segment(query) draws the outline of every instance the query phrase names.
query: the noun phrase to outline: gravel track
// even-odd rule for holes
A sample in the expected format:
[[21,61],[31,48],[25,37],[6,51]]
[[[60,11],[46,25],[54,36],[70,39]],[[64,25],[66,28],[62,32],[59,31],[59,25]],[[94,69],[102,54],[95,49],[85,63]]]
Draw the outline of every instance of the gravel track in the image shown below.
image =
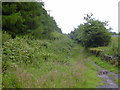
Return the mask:
[[[98,73],[98,77],[102,78],[103,80],[103,85],[100,85],[96,87],[98,88],[118,88],[118,84],[114,82],[116,81],[113,80],[118,79],[118,75],[119,74],[108,71],[108,74],[103,74],[99,75]],[[98,69],[98,71],[100,71],[105,70],[105,69],[99,66],[92,61],[91,60],[92,64],[93,62],[94,64]]]

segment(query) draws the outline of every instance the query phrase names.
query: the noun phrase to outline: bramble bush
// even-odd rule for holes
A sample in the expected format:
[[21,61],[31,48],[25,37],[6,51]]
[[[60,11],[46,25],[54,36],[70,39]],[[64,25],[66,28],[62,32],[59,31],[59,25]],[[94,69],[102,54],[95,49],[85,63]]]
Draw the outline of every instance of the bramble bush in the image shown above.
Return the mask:
[[[4,65],[3,69],[6,69],[9,65],[8,61],[9,62],[15,63],[20,65],[22,64],[27,65],[31,65],[36,67],[40,67],[41,64],[47,61],[60,62],[66,61],[69,55],[73,41],[66,37],[62,38],[60,36],[60,39],[51,41],[52,40],[37,40],[39,39],[35,40],[34,38],[34,40],[24,36],[24,38],[22,37],[17,37],[14,39],[9,39],[3,42],[2,53],[3,51],[3,57],[2,55],[3,61],[3,67]],[[5,36],[10,36],[9,35],[9,34],[7,35],[7,32]]]

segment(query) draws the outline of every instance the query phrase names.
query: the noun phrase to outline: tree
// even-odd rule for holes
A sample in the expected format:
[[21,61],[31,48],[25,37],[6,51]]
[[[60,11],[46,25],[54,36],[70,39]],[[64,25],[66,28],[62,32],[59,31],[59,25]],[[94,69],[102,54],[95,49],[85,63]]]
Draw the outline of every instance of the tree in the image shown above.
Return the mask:
[[3,26],[3,30],[10,32],[12,34],[26,34],[30,28],[30,30],[32,30],[37,28],[38,27],[38,23],[37,19],[40,15],[40,11],[39,13],[40,9],[38,8],[42,7],[41,4],[36,3],[38,2],[31,2],[33,3],[29,2],[3,2],[2,5],[2,12],[3,18],[2,16]]
[[83,46],[88,47],[94,47],[101,46],[105,46],[109,44],[111,37],[111,35],[108,28],[107,30],[105,26],[109,25],[107,23],[109,22],[106,22],[108,21],[102,22],[98,20],[94,20],[96,19],[92,18],[92,14],[90,15],[87,14],[87,16],[83,18],[87,21],[84,23],[84,24],[78,27],[76,32],[74,33],[77,33],[75,37],[78,39],[75,39],[79,42],[81,42]]
[[41,37],[42,39],[42,36],[49,36],[52,31],[56,31],[61,32],[61,31],[60,27],[59,29],[54,19],[52,19],[54,18],[49,16],[51,15],[48,15],[46,10],[45,10],[43,6],[44,6],[44,3],[42,2],[37,2],[38,0],[35,2],[3,2],[2,5],[2,25],[3,25],[2,27],[3,31],[6,31],[10,33],[14,38],[17,35],[23,35],[30,34],[36,37],[37,35],[37,37]]

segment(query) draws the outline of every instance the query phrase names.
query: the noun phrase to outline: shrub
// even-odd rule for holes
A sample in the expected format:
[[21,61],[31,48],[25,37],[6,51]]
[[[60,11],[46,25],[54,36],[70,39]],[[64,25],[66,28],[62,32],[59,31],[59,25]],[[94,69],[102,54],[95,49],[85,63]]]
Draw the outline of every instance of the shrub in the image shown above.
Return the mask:
[[93,18],[90,17],[92,16],[87,15],[87,17],[85,17],[86,23],[85,23],[82,25],[78,26],[77,30],[76,28],[74,32],[72,32],[72,37],[75,37],[75,41],[76,40],[81,43],[83,43],[81,44],[85,47],[94,47],[103,46],[107,46],[109,44],[111,37],[111,33],[110,35],[109,29],[106,29],[107,22],[102,22],[98,20],[96,20]]
[[9,34],[5,31],[2,33],[2,43],[3,43],[9,40],[10,38],[11,40],[11,35]]
[[[36,52],[36,48],[33,47],[28,44],[27,42],[29,42],[29,40],[20,38],[15,38],[17,39],[10,39],[10,40],[5,42],[3,46],[3,61],[9,61],[17,63],[28,64],[26,65],[30,64],[37,65],[41,62],[39,61],[43,62],[42,61],[40,57],[37,56],[41,53]],[[33,44],[35,44],[34,41]],[[39,58],[39,60],[37,59]]]

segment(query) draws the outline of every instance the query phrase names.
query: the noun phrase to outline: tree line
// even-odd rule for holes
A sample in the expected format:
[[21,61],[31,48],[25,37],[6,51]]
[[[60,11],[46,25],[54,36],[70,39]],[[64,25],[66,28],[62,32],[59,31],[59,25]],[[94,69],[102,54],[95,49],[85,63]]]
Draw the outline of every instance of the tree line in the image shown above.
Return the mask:
[[[61,29],[57,26],[57,24],[54,19],[54,18],[50,16],[44,8],[44,2],[39,2],[35,1],[37,2],[3,2],[2,5],[2,29],[4,33],[5,31],[13,36],[11,37],[14,38],[17,36],[26,35],[32,36],[36,38],[45,38],[45,37],[49,38],[51,34],[51,32],[58,31],[56,32],[62,33]],[[76,29],[69,34],[70,38],[80,43],[84,46],[87,47],[91,47],[104,46],[108,45],[111,39],[111,36],[110,29],[107,29],[106,26],[108,26],[108,22],[107,21],[103,22],[92,17],[94,15],[92,14],[87,14],[84,18],[86,22],[84,24],[80,24]]]
[[35,1],[37,2],[3,2],[2,5],[2,30],[7,32],[12,35],[13,38],[17,36],[18,35],[24,35],[29,34],[36,37],[42,38],[43,36],[47,36],[47,35],[49,36],[51,32],[56,31],[60,33],[62,33],[61,29],[58,27],[53,17],[50,16],[44,8],[44,4],[43,2],[39,2]]
[[100,22],[102,21],[96,19],[92,17],[94,15],[92,14],[87,14],[84,18],[85,22],[86,21],[84,24],[80,24],[76,29],[69,34],[70,38],[78,42],[79,43],[80,43],[85,47],[93,47],[104,46],[108,45],[111,39],[111,36],[110,29],[107,29],[106,26],[108,26],[108,22],[106,21],[104,22]]

